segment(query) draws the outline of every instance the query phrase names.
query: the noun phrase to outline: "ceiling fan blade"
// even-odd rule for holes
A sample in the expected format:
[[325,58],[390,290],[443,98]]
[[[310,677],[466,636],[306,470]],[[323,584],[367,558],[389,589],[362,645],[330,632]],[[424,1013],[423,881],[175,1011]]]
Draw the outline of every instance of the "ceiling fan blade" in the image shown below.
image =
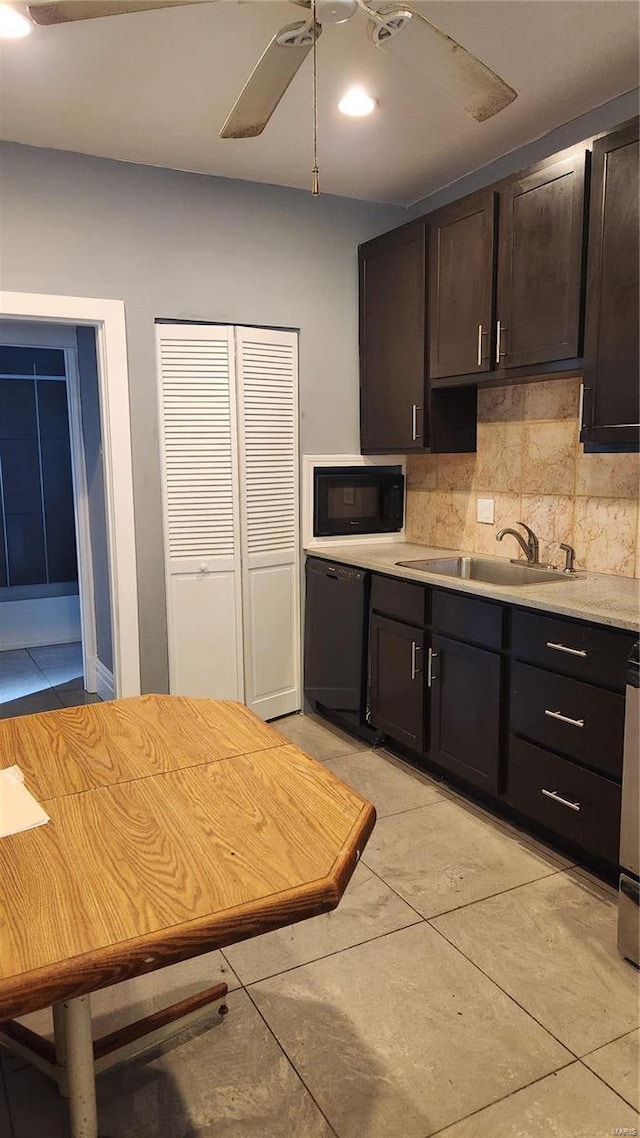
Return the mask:
[[119,0],[70,0],[47,0],[35,0],[28,5],[29,16],[38,25],[50,25],[67,22],[169,7],[180,6],[185,4],[202,3],[204,0]]
[[[517,96],[517,92],[484,63],[419,13],[403,5],[401,10],[397,9],[379,12],[377,20],[370,20],[368,27],[370,37],[376,46],[385,48],[406,66],[418,71],[454,103],[479,122],[487,120],[508,106]],[[384,35],[385,19],[391,19],[393,24],[388,35]]]
[[314,40],[321,34],[321,26],[307,20],[289,25],[283,28],[273,37],[243,88],[220,132],[220,137],[238,139],[255,137],[261,134],[304,60],[312,49]]

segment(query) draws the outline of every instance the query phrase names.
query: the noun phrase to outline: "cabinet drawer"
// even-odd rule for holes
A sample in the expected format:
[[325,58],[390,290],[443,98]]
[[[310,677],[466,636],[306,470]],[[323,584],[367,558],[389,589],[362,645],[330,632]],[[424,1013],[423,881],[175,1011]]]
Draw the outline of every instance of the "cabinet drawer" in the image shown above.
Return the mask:
[[620,786],[606,778],[577,766],[571,762],[512,736],[509,754],[507,800],[514,808],[569,841],[612,864],[618,864],[621,792]]
[[[624,692],[627,660],[635,639],[634,634],[586,625],[556,617],[515,610],[512,619],[512,649],[515,657],[560,673],[618,690]],[[579,582],[575,582],[574,587],[579,588]]]
[[606,773],[615,778],[621,778],[624,722],[624,697],[566,677],[556,675],[525,664],[515,663],[512,668],[511,723],[512,731]]
[[428,602],[429,591],[425,586],[395,578],[374,575],[372,579],[371,600],[372,611],[415,625],[424,625],[428,622],[429,614]]
[[499,650],[502,646],[503,606],[457,593],[434,589],[432,601],[432,620],[434,631],[485,647]]

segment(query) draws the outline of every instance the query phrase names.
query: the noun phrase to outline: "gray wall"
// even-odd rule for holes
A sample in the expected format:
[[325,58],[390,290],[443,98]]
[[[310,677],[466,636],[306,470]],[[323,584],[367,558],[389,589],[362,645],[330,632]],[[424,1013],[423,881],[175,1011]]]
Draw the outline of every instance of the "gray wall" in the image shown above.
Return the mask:
[[96,622],[97,658],[109,671],[113,671],[113,656],[110,603],[109,560],[106,520],[105,494],[98,378],[95,331],[91,328],[78,326],[76,330],[78,351],[78,366],[80,381],[80,399],[87,482],[89,521],[94,591],[94,605]]
[[168,171],[6,143],[0,146],[0,285],[9,290],[123,299],[126,309],[132,427],[143,690],[167,690],[166,624],[157,432],[154,321],[157,317],[296,327],[300,329],[301,444],[303,452],[358,451],[357,310],[356,246],[360,241],[403,222],[403,210],[325,196],[314,199],[306,192]]

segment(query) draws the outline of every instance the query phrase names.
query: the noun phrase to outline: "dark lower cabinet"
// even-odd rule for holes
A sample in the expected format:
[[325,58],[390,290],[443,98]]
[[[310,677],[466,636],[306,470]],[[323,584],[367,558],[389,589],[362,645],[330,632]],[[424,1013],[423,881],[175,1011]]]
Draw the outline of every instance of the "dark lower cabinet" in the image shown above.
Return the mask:
[[496,795],[500,789],[501,724],[500,707],[502,659],[498,654],[439,636],[432,637],[431,669],[431,734],[430,757],[441,766]]
[[425,748],[425,680],[424,673],[426,633],[409,625],[372,613],[370,627],[370,704],[372,725],[412,751],[422,753]]
[[584,412],[581,439],[586,444],[617,446],[637,446],[640,441],[639,330],[638,326],[640,235],[639,204],[640,195],[639,174],[640,157],[638,119],[594,142],[593,156],[586,319]]
[[618,861],[624,710],[623,680],[634,633],[589,624],[556,614],[521,609],[476,596],[373,573],[371,594],[369,700],[371,724],[426,765],[431,764],[483,792],[484,801],[500,799],[500,805],[530,819],[533,826],[588,862],[610,874]]

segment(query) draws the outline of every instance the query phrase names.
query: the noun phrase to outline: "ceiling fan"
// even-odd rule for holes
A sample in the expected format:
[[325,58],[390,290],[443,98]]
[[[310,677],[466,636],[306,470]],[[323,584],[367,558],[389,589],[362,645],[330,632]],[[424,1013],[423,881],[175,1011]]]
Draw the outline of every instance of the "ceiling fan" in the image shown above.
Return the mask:
[[[385,5],[376,9],[366,0],[314,0],[290,0],[308,13],[304,19],[287,25],[275,33],[245,84],[220,132],[222,138],[240,139],[257,136],[262,133],[304,60],[316,43],[322,31],[322,22],[343,23],[360,11],[368,18],[367,33],[373,45],[382,49],[396,40],[410,48],[415,63],[434,86],[477,121],[482,122],[501,111],[516,98],[517,92],[486,65],[418,12],[403,4]],[[207,0],[49,0],[33,0],[27,7],[35,24],[52,24],[203,2]]]

